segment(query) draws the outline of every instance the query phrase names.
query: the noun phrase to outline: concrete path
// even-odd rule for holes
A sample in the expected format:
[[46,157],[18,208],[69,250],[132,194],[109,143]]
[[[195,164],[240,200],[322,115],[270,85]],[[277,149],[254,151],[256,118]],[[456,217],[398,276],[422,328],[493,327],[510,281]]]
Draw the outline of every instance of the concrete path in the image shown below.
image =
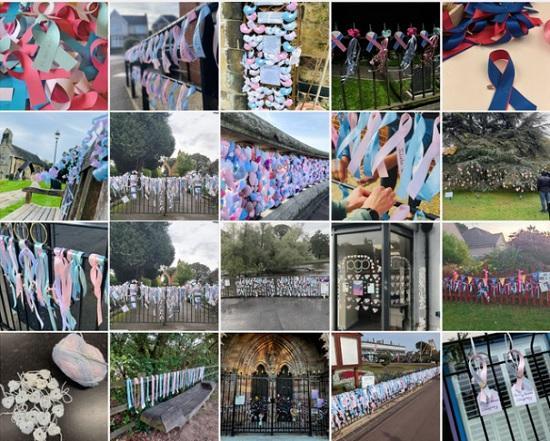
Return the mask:
[[327,441],[328,437],[311,436],[306,435],[294,434],[290,434],[280,435],[276,434],[272,436],[271,435],[251,434],[241,434],[243,435],[229,436],[222,436],[221,439],[223,441],[256,441],[260,440],[271,441]]
[[20,190],[15,190],[13,191],[0,193],[0,208],[3,208],[13,204],[25,197],[25,193],[24,193]]
[[265,297],[261,298],[237,298],[221,299],[221,319],[224,329],[229,331],[236,330],[249,330],[264,331],[283,330],[287,331],[300,330],[324,330],[329,328],[329,300],[321,298],[295,298],[273,297]]
[[111,61],[110,66],[111,66],[110,89],[110,106],[111,110],[140,110],[135,107],[130,97],[126,87],[125,72],[124,59],[123,55],[113,55],[110,57]]

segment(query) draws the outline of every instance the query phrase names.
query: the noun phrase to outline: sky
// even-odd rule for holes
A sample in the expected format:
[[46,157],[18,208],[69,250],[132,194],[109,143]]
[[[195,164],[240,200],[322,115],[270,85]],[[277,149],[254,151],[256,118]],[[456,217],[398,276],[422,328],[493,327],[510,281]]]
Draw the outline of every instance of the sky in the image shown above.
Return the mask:
[[416,332],[406,333],[384,332],[370,332],[366,333],[362,333],[363,339],[367,338],[369,340],[382,340],[386,343],[391,343],[405,346],[407,350],[416,351],[415,344],[419,341],[426,341],[433,339],[439,348],[440,342],[440,338],[439,333],[429,332]]
[[219,262],[218,258],[219,252],[219,224],[212,222],[201,222],[188,221],[184,222],[171,222],[168,231],[175,249],[175,257],[173,265],[180,259],[190,263],[199,262],[205,264],[212,270],[219,267]]
[[212,112],[173,112],[169,119],[169,124],[176,142],[176,148],[171,157],[176,157],[179,150],[190,154],[199,153],[207,156],[212,162],[219,158],[220,147],[219,132],[219,114]]
[[168,14],[179,17],[179,2],[164,2],[160,3],[154,2],[137,2],[133,1],[125,2],[118,1],[110,3],[110,9],[111,11],[116,9],[121,15],[140,15],[147,14],[148,18],[148,26],[151,30],[151,25],[156,21],[159,16]]
[[41,159],[53,161],[55,146],[54,132],[59,129],[60,136],[57,153],[57,160],[62,152],[66,151],[80,143],[92,125],[92,120],[103,114],[99,112],[29,112],[13,113],[3,112],[0,122],[0,129],[2,134],[6,128],[10,128],[13,133],[13,144],[38,155]]
[[315,149],[328,153],[330,149],[330,132],[329,127],[330,117],[330,113],[326,112],[258,112],[256,115],[293,137]]
[[531,225],[535,226],[539,231],[550,231],[550,227],[548,222],[537,221],[528,222],[517,222],[508,221],[504,222],[465,222],[464,224],[470,227],[477,227],[486,231],[493,233],[503,233],[506,240],[508,240],[508,236],[512,233],[516,232],[523,228],[524,230]]

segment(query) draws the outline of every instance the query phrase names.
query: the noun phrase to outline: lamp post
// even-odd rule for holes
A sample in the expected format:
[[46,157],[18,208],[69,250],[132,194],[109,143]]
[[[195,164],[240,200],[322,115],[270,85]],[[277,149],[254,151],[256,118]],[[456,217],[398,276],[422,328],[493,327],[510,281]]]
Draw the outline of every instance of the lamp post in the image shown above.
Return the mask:
[[54,134],[55,140],[55,146],[54,153],[53,162],[54,166],[56,162],[56,157],[57,153],[58,143],[60,136],[61,135],[59,130],[56,130]]

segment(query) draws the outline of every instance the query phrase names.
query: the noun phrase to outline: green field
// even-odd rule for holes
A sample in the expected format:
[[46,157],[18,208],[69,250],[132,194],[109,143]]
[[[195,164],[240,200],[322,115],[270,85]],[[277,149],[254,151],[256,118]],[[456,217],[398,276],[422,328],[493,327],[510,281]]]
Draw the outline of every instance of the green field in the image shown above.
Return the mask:
[[449,331],[512,330],[518,331],[537,330],[550,330],[550,307],[545,307],[510,305],[493,305],[458,303],[453,303],[445,301],[443,307],[443,330]]
[[[44,195],[34,194],[32,198],[32,203],[36,205],[47,207],[59,207],[61,203],[61,199],[60,197]],[[27,187],[31,185],[31,181],[0,181],[0,192],[13,191]],[[13,204],[2,208],[0,208],[0,219],[3,218],[24,205],[24,196],[20,200]],[[39,184],[41,188],[50,188],[42,182]],[[10,190],[4,190],[5,187],[10,187]]]
[[548,220],[548,213],[540,213],[540,200],[537,192],[520,194],[515,192],[489,192],[485,193],[465,192],[454,192],[453,199],[443,199],[443,220]]
[[31,181],[29,180],[13,181],[6,180],[2,180],[1,182],[0,180],[0,193],[4,192],[8,192],[22,189],[31,185]]

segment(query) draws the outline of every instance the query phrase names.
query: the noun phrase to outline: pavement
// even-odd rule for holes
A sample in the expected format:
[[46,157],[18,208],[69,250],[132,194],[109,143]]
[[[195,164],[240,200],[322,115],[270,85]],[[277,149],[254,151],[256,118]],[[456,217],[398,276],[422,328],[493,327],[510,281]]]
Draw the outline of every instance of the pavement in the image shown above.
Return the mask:
[[296,298],[274,297],[260,297],[258,298],[221,298],[221,319],[224,329],[228,331],[243,330],[273,331],[278,330],[292,331],[297,330],[324,330],[329,328],[329,298]]
[[140,110],[135,107],[129,95],[128,90],[126,87],[124,60],[123,55],[111,55],[110,60],[111,71],[110,84],[110,106],[111,110]]
[[302,435],[297,434],[279,435],[276,434],[272,436],[271,435],[249,434],[242,434],[244,435],[228,436],[222,436],[221,439],[223,441],[249,441],[253,440],[255,441],[259,440],[272,441],[327,441],[329,437],[325,437]]
[[0,193],[0,208],[3,208],[12,205],[16,203],[20,200],[25,197],[25,193],[20,190],[15,190],[13,191]]
[[378,416],[374,416],[369,422],[360,424],[366,417],[356,423],[357,429],[342,437],[333,436],[333,440],[344,441],[440,441],[440,381],[436,379],[431,381],[392,406]]

